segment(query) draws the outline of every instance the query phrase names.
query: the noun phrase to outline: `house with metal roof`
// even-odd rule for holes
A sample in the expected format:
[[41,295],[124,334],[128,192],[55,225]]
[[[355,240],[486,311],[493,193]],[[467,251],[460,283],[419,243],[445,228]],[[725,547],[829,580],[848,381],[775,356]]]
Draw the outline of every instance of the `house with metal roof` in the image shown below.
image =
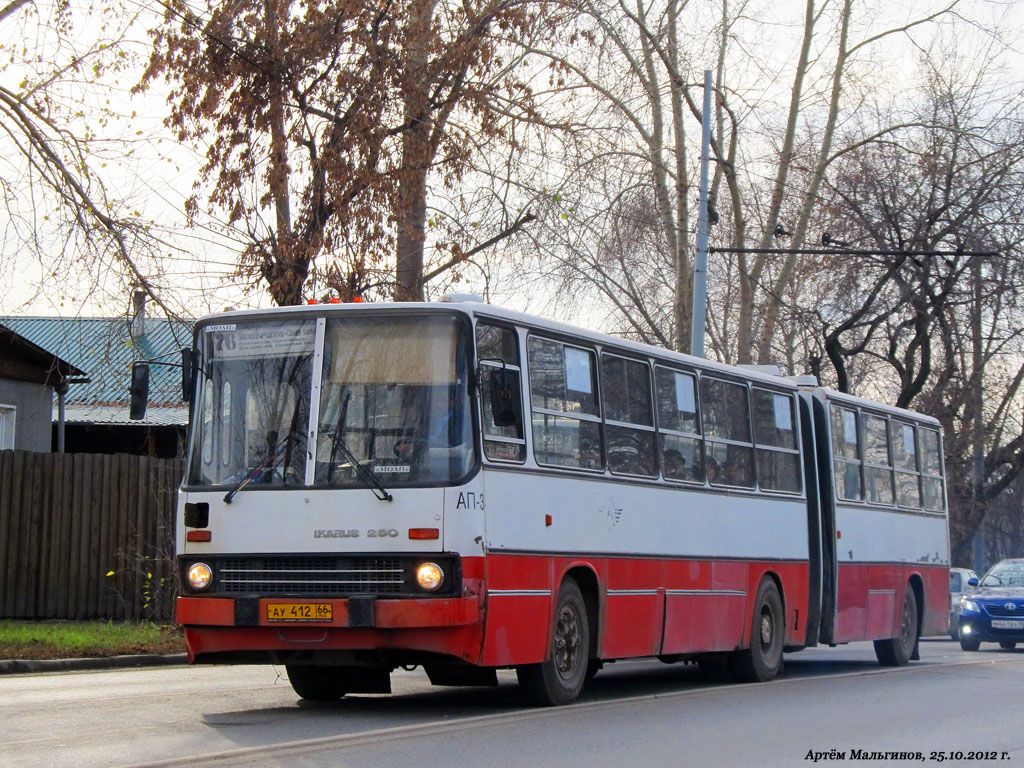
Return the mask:
[[[188,419],[188,406],[181,398],[181,369],[173,365],[180,362],[179,350],[191,344],[191,326],[189,322],[149,317],[142,312],[133,317],[0,317],[0,323],[36,345],[88,374],[88,379],[70,380],[65,398],[66,448],[68,452],[112,453],[123,452],[169,457],[183,454],[185,432]],[[129,420],[129,390],[132,363],[138,360],[159,360],[172,365],[152,365],[150,382],[150,404],[144,419],[136,421]]]
[[47,452],[51,450],[54,394],[61,398],[72,384],[84,384],[88,382],[84,371],[51,353],[4,325],[0,325],[0,450],[10,449]]

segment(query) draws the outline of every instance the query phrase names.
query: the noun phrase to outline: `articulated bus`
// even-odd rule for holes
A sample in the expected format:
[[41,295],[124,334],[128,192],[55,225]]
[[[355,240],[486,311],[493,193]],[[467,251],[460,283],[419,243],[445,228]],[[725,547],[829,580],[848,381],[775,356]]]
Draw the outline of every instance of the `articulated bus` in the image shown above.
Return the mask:
[[698,663],[705,672],[757,682],[777,676],[786,651],[872,639],[881,664],[902,665],[915,656],[918,636],[948,631],[948,536],[941,430],[933,418],[820,388],[811,377],[787,378],[723,364],[576,328],[456,296],[445,303],[335,304],[225,313],[197,322],[194,349],[183,352],[191,415],[190,445],[176,528],[180,590],[176,610],[192,663],[280,663],[299,697],[318,700],[389,691],[391,671],[420,664],[434,685],[496,685],[498,669],[514,669],[526,697],[539,704],[571,703],[603,664],[637,656]]

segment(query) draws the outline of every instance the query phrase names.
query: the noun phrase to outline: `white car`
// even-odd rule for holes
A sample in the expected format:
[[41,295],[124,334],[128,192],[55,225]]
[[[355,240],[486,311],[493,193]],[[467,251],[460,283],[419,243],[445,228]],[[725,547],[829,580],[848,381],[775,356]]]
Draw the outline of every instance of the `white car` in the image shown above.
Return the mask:
[[952,640],[959,640],[958,623],[961,607],[961,599],[963,595],[972,593],[976,588],[968,583],[972,577],[977,585],[977,575],[973,570],[961,568],[950,568],[950,598],[951,599],[949,633]]

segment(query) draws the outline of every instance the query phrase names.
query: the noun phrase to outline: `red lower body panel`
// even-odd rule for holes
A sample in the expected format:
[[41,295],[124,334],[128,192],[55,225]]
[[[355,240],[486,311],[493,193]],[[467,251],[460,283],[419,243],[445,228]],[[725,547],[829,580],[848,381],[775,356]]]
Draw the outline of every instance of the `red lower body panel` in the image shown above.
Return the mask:
[[[786,645],[799,646],[805,644],[809,594],[808,562],[686,560],[618,557],[575,557],[493,554],[464,560],[464,596],[455,598],[374,600],[371,619],[351,620],[348,600],[260,599],[257,614],[237,626],[234,599],[179,597],[176,619],[185,626],[189,657],[217,661],[216,655],[246,652],[386,650],[436,653],[480,665],[498,667],[540,662],[547,657],[559,586],[571,572],[598,615],[596,648],[602,659],[728,651],[749,645],[755,594],[763,578],[775,581],[784,602]],[[899,630],[905,586],[912,578],[921,584],[925,598],[922,616],[923,635],[943,633],[948,613],[948,570],[936,565],[840,565],[835,642],[895,637]],[[322,621],[276,623],[268,620],[268,606],[291,602],[330,604]]]
[[919,606],[922,636],[945,634],[948,630],[948,567],[917,564],[894,564],[840,563],[838,568],[837,611],[833,642],[840,643],[891,638],[898,635],[901,622],[906,586],[914,581],[923,589],[924,604]]
[[606,659],[731,650],[748,644],[755,596],[760,580],[768,575],[780,585],[786,616],[786,644],[802,646],[807,612],[809,570],[807,562],[762,562],[675,560],[644,558],[571,558],[491,554],[487,557],[487,620],[481,664],[493,666],[540,662],[546,656],[557,597],[557,590],[565,574],[573,571],[585,592],[590,584],[596,585],[599,616],[597,655]]

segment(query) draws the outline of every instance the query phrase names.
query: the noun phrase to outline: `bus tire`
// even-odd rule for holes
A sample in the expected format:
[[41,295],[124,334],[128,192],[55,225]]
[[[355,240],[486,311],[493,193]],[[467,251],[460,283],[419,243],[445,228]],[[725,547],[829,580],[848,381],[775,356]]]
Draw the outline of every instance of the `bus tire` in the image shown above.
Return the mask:
[[916,595],[909,582],[905,590],[905,596],[901,618],[900,631],[898,637],[874,641],[874,646],[877,659],[882,666],[905,666],[911,658],[918,639],[918,609]]
[[337,667],[286,664],[286,669],[289,681],[297,695],[304,699],[312,701],[336,701],[340,699],[348,692],[345,685],[345,669]]
[[740,681],[751,682],[764,682],[775,678],[782,668],[785,631],[785,620],[781,597],[774,581],[769,578],[764,578],[758,588],[753,610],[749,647],[733,653],[730,657],[730,667],[735,678]]
[[516,668],[519,685],[527,700],[536,705],[545,706],[557,706],[571,703],[579,697],[585,683],[589,666],[588,652],[590,645],[588,615],[582,594],[574,579],[567,577],[560,586],[547,660],[538,664],[522,665]]

